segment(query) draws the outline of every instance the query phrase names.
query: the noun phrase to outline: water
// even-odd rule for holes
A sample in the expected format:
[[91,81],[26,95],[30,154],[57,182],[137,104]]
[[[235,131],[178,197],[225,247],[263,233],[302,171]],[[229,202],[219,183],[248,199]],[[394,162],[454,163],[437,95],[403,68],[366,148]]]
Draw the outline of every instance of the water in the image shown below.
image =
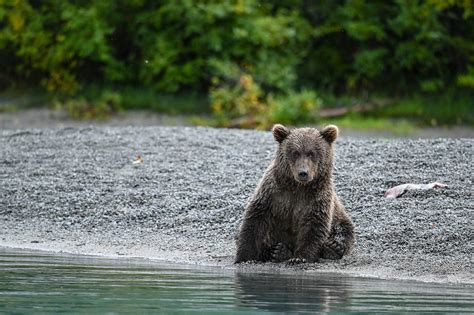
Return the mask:
[[55,314],[59,313],[154,314],[172,313],[261,314],[286,313],[359,313],[366,312],[413,313],[418,312],[437,313],[474,313],[474,289],[469,286],[435,284],[367,279],[327,274],[285,274],[240,272],[236,270],[182,265],[167,265],[141,259],[113,259],[6,249],[0,249],[0,313]]

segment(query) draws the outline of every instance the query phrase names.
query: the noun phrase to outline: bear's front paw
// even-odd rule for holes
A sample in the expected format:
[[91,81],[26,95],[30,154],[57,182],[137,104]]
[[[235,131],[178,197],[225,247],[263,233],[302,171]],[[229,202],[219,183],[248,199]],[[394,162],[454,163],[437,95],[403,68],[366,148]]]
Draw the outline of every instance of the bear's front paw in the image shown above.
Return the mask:
[[255,260],[245,260],[243,261],[238,261],[234,262],[235,264],[244,265],[252,264],[256,264],[259,262]]
[[327,259],[337,260],[342,258],[345,252],[345,250],[343,246],[340,242],[330,241],[323,246],[321,253],[321,257]]
[[302,258],[292,258],[287,261],[287,265],[295,265],[305,263],[307,262],[306,259]]
[[274,262],[280,262],[285,261],[290,258],[292,254],[288,247],[286,245],[281,242],[278,243],[272,247],[271,254],[271,261]]

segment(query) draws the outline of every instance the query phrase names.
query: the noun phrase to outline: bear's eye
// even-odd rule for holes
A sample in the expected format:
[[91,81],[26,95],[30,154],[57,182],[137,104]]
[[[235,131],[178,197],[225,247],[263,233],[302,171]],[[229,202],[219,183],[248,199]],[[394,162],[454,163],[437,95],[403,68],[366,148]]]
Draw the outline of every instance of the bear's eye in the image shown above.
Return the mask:
[[307,155],[309,158],[313,158],[314,157],[314,153],[312,152],[308,152]]
[[299,152],[295,150],[291,150],[289,153],[289,154],[291,158],[291,159],[295,160],[298,159],[299,155]]

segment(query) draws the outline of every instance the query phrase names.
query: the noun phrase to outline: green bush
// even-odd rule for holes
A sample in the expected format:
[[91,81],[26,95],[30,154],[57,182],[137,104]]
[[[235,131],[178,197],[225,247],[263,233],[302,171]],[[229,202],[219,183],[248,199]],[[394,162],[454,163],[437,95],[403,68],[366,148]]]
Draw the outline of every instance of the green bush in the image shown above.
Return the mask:
[[[11,59],[2,59],[1,65],[7,68],[9,73],[15,73],[18,79],[29,79],[33,82],[40,83],[49,91],[54,92],[58,91],[69,94],[76,92],[80,86],[82,80],[88,79],[87,75],[93,77],[97,63],[106,66],[114,61],[110,53],[110,48],[107,42],[107,36],[111,34],[113,30],[100,15],[100,9],[94,5],[82,6],[76,5],[67,1],[44,1],[41,5],[25,0],[5,0],[0,3],[0,48],[5,49],[10,54]],[[11,64],[11,60],[17,60],[18,64]]]
[[97,119],[102,120],[106,119],[122,110],[122,102],[121,97],[118,93],[106,90],[105,90],[98,99],[91,100],[84,97],[72,98],[68,98],[63,101],[56,101],[55,108],[65,109],[71,118],[76,119]]
[[210,97],[213,111],[219,126],[256,127],[262,129],[266,129],[275,123],[279,123],[294,124],[312,122],[316,121],[317,117],[317,111],[321,105],[322,101],[316,97],[315,92],[305,90],[301,92],[290,91],[288,94],[279,94],[275,97],[273,93],[265,93],[261,87],[256,83],[251,75],[246,74],[242,74],[239,80],[234,84],[229,84],[219,85],[219,80],[216,78],[214,82],[217,86],[211,89]]
[[276,98],[270,107],[270,116],[271,123],[282,123],[292,125],[296,125],[300,123],[308,123],[317,121],[318,117],[318,111],[322,105],[322,101],[317,97],[315,91],[304,90],[300,92],[291,91],[288,95]]
[[[269,107],[269,101],[271,98],[264,94],[260,86],[256,83],[251,75],[247,74],[242,74],[237,82],[233,84],[226,84],[220,85],[219,78],[214,78],[215,87],[211,88],[210,93],[211,106],[217,121],[218,125],[224,126],[235,125],[242,127],[266,127],[267,114]],[[244,118],[236,122],[235,120],[239,118]]]
[[418,91],[438,92],[458,84],[469,86],[469,68],[474,66],[474,4],[471,0],[463,1],[421,0],[375,1],[324,1],[318,4],[308,5],[303,16],[313,23],[314,35],[310,50],[299,72],[308,87],[333,91],[357,92],[362,90],[383,92],[393,95],[403,95]]

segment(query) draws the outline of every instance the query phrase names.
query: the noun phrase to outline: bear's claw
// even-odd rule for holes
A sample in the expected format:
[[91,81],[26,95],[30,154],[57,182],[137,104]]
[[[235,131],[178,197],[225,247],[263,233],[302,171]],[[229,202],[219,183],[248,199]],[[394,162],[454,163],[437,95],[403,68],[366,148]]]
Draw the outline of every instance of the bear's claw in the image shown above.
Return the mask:
[[292,258],[287,261],[287,265],[295,265],[305,263],[307,262],[306,259],[302,258]]
[[291,256],[291,254],[292,254],[290,250],[286,245],[281,242],[278,243],[272,247],[271,254],[271,261],[274,262],[280,262],[288,260]]

